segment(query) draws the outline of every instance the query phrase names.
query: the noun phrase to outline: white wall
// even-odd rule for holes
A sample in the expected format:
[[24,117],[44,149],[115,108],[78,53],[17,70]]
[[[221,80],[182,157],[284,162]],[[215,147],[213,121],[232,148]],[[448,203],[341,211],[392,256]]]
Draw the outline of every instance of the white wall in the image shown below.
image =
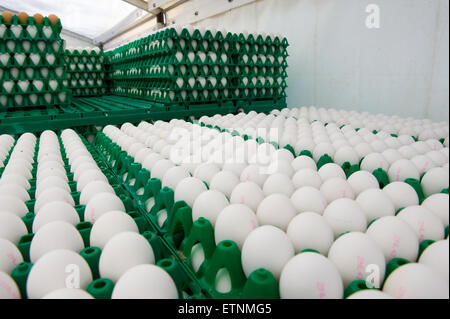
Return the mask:
[[96,47],[96,46],[89,42],[84,41],[78,38],[74,37],[71,36],[66,33],[62,33],[61,35],[62,39],[64,39],[66,44],[66,48],[72,47],[70,48],[77,47]]
[[[233,31],[248,30],[281,33],[287,36],[290,43],[289,74],[288,102],[291,107],[309,105],[360,110],[376,113],[395,114],[420,118],[427,117],[436,120],[447,120],[449,115],[449,7],[448,0],[258,0],[253,3],[201,21],[196,25],[209,26],[221,26]],[[380,8],[380,29],[368,29],[364,23],[367,17],[366,6],[371,3],[376,3]]]

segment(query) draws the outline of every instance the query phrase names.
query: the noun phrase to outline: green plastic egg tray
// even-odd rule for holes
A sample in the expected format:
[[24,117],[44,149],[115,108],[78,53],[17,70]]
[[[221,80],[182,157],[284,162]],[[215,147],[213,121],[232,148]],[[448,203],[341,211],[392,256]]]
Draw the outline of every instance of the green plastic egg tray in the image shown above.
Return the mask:
[[[28,17],[27,24],[21,24],[17,16],[13,16],[10,24],[6,23],[1,16],[0,21],[0,32],[2,33],[0,43],[0,110],[24,107],[28,108],[32,107],[54,105],[65,105],[70,104],[71,98],[70,92],[67,88],[67,76],[65,70],[65,62],[63,58],[64,48],[64,41],[60,38],[61,26],[60,19],[55,25],[51,25],[49,20],[46,16],[41,24],[36,24],[34,17]],[[30,33],[30,27],[35,31]]]
[[112,69],[112,92],[117,95],[128,96],[146,99],[160,103],[180,104],[201,103],[221,101],[280,99],[285,97],[287,71],[287,39],[283,38],[259,35],[255,38],[252,34],[247,37],[242,34],[237,34],[206,31],[185,28],[177,30],[173,28],[167,28],[148,36],[132,42],[109,52]]
[[[155,255],[156,264],[166,270],[173,279],[177,287],[179,298],[188,299],[201,299],[209,296],[204,292],[196,278],[186,270],[181,261],[173,252],[170,247],[155,229],[145,216],[141,214],[139,208],[131,195],[116,176],[104,162],[102,157],[94,146],[88,143],[85,137],[79,134],[81,139],[114,190],[124,204],[127,213],[135,221],[140,233],[149,241]],[[95,299],[110,299],[115,284],[109,278],[100,278],[98,266],[101,250],[97,247],[91,247],[89,241],[92,224],[84,220],[84,205],[79,205],[80,192],[76,191],[76,183],[73,179],[73,175],[70,171],[70,166],[61,139],[59,138],[61,153],[66,169],[72,196],[76,204],[75,208],[79,215],[81,221],[76,226],[84,242],[85,248],[79,253],[88,263],[92,271],[93,279],[87,290]],[[22,219],[27,227],[28,234],[22,236],[17,246],[24,259],[12,272],[11,276],[17,283],[23,298],[27,298],[26,289],[26,283],[28,275],[33,265],[30,261],[30,248],[33,237],[32,226],[35,215],[33,211],[35,200],[37,164],[37,159],[39,148],[39,137],[36,142],[32,172],[33,179],[28,180],[31,186],[28,192],[31,198],[26,204],[29,211]],[[8,164],[9,157],[14,147],[13,145],[3,164]],[[0,168],[0,178],[4,169]]]
[[106,78],[107,76],[105,64],[105,59],[103,51],[99,51],[91,50],[89,53],[86,49],[80,52],[76,49],[65,49],[64,59],[66,64],[66,68],[68,85],[72,92],[72,97],[87,96],[100,96],[108,93]]

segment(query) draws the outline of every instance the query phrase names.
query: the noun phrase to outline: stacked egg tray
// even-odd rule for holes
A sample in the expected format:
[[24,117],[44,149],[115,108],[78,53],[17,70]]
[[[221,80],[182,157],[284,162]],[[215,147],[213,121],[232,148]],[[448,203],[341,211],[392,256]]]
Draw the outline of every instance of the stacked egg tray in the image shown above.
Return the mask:
[[108,93],[107,82],[106,84],[107,71],[105,65],[105,57],[103,51],[93,49],[88,52],[88,49],[66,48],[64,57],[66,64],[66,70],[68,77],[68,86],[72,91],[72,97],[87,96],[100,96]]
[[142,98],[173,107],[190,108],[200,108],[204,105],[215,104],[219,106],[254,105],[285,106],[287,69],[288,39],[273,35],[235,34],[226,31],[198,29],[189,26],[184,28],[167,28],[118,48],[110,53],[113,72],[113,94]]
[[[140,212],[132,197],[103,161],[95,149],[84,137],[69,128],[58,136],[52,131],[44,131],[38,139],[33,134],[25,133],[16,139],[9,135],[0,135],[2,165],[0,169],[0,202],[2,208],[0,214],[0,298],[89,298],[106,299],[113,298],[118,281],[118,272],[102,270],[101,261],[110,238],[114,237],[114,226],[117,233],[131,231],[152,251],[153,262],[174,280],[171,298],[205,298],[198,283],[184,268],[173,254],[170,248]],[[75,264],[81,270],[80,289],[69,289],[67,281],[67,263]],[[94,225],[106,213],[111,211],[122,216],[119,224],[114,225],[104,219],[105,228],[96,232]],[[116,249],[117,256],[112,256],[111,264],[116,264],[120,258],[133,259],[130,255],[120,257],[127,251],[133,252],[133,247]],[[138,291],[132,296],[117,293],[116,298],[140,298]],[[110,234],[101,239],[105,232]],[[146,263],[141,260],[138,264]],[[134,267],[129,263],[128,268]]]
[[46,16],[39,25],[33,17],[28,17],[26,23],[22,23],[17,16],[13,16],[9,24],[0,15],[0,109],[4,110],[9,108],[30,107],[53,105],[66,105],[70,103],[71,97],[70,92],[65,84],[66,76],[63,56],[64,50],[64,41],[60,38],[61,24],[59,20],[53,26]]
[[[262,267],[252,271],[244,271],[243,256],[239,244],[232,240],[217,240],[215,229],[210,220],[195,213],[195,204],[200,195],[212,189],[220,189],[233,204],[239,203],[229,189],[220,188],[212,179],[215,174],[223,174],[220,170],[211,169],[211,163],[203,158],[203,171],[194,165],[184,162],[170,161],[172,148],[181,136],[171,135],[171,128],[189,127],[193,124],[173,119],[170,123],[159,121],[152,124],[141,122],[137,127],[127,122],[119,129],[109,125],[96,135],[94,144],[104,156],[107,163],[122,181],[142,210],[184,262],[185,266],[198,278],[203,288],[214,298],[277,298],[281,297],[296,298],[323,298],[322,293],[288,296],[279,285],[279,275]],[[420,259],[424,251],[448,235],[448,216],[438,210],[435,215],[436,208],[432,202],[442,200],[442,195],[448,202],[448,177],[446,183],[434,187],[425,198],[421,185],[430,185],[425,173],[420,180],[411,178],[390,183],[389,174],[380,167],[372,172],[349,160],[336,164],[337,157],[326,153],[318,157],[312,150],[302,149],[298,151],[288,144],[281,148],[279,142],[266,143],[262,137],[255,135],[239,134],[237,130],[223,129],[204,118],[205,123],[197,127],[207,135],[225,134],[257,146],[273,148],[281,158],[295,160],[297,170],[314,166],[323,176],[331,178],[335,175],[357,188],[359,195],[370,188],[387,198],[396,192],[393,186],[403,189],[406,197],[413,200],[393,199],[392,210],[389,214],[397,220],[407,214],[413,215],[412,209],[423,209],[433,216],[430,227],[438,225],[437,235],[423,234],[417,234],[417,246],[412,242],[414,252],[409,256],[399,254],[378,263],[384,275],[381,279],[381,288],[393,272],[408,264],[415,266],[424,261]],[[352,236],[368,236],[362,233],[372,225],[381,224],[382,217],[369,209],[363,229],[350,227],[341,229],[335,235],[336,243],[345,241]],[[234,172],[241,171],[240,183],[248,181],[262,184],[242,192],[244,197],[259,191],[255,188],[270,188],[276,182],[261,183],[256,174],[250,170],[244,171],[232,162],[227,170]],[[370,287],[355,273],[345,279],[344,291],[330,298],[348,297]],[[296,212],[316,211],[303,204],[311,194],[296,191],[291,198],[292,202],[297,199]],[[332,186],[331,198],[313,197],[314,206],[323,210],[322,201],[332,201],[341,198],[341,186],[335,193]],[[320,253],[317,245],[303,246],[296,243],[295,250],[298,255],[306,258],[305,253]],[[300,174],[295,183],[301,189],[311,182],[307,176]],[[358,189],[358,182],[367,177],[373,186]],[[227,272],[230,286],[224,289],[221,283],[225,268]],[[214,206],[221,206],[221,201],[206,203],[207,210],[215,211]],[[179,186],[188,178],[196,180],[195,184]],[[443,149],[443,145],[430,141],[430,147]],[[197,253],[199,245],[202,249],[203,258],[199,261]],[[429,177],[441,172],[438,166],[434,172],[430,170]],[[412,226],[409,234],[423,231]],[[374,288],[374,296],[378,293],[385,297],[389,296]],[[272,248],[267,247],[266,254],[275,254]],[[349,267],[340,265],[339,271],[345,271]],[[344,192],[353,193],[352,189],[343,188]],[[168,175],[178,178],[174,183]],[[198,191],[195,198],[188,194]],[[284,226],[270,223],[278,228]],[[320,191],[315,189],[314,197]],[[377,236],[374,229],[371,236]],[[381,237],[388,236],[383,232]],[[446,142],[448,152],[448,136]],[[337,212],[346,210],[342,208]]]

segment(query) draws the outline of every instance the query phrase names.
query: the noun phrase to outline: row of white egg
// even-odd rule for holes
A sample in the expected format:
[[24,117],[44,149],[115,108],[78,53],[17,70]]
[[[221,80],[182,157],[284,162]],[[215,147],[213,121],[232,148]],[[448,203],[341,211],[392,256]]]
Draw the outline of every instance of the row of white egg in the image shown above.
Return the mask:
[[0,168],[3,168],[5,163],[4,162],[9,154],[10,151],[15,142],[15,139],[11,136],[6,134],[2,134],[1,136],[0,134]]
[[[234,239],[241,248],[245,241],[236,234],[233,235],[230,231],[234,225],[248,225],[248,231],[254,228],[260,222],[258,218],[249,207],[236,203],[229,206],[227,198],[222,194],[214,190],[207,191],[205,186],[200,179],[192,177],[187,177],[180,181],[175,190],[175,199],[183,199],[190,203],[193,203],[193,219],[195,220],[199,217],[204,217],[210,220],[214,224],[216,224],[216,241],[217,243],[225,239]],[[285,215],[289,215],[289,204],[282,200],[288,197],[273,193],[272,198],[278,197],[278,202],[269,197],[265,199],[268,209],[261,209],[266,211],[273,210],[274,207],[284,207],[283,211],[287,211]],[[248,194],[254,194],[257,186],[249,183],[242,183],[236,192],[236,197],[244,198],[244,202],[248,205],[252,202],[251,198],[246,198],[243,196],[254,197]],[[202,258],[193,258],[194,268],[198,269],[202,261]],[[219,222],[218,228],[215,215],[218,211],[219,215],[224,209],[225,212]],[[404,185],[410,188],[414,194],[418,203],[417,193],[407,184]],[[303,218],[307,218],[308,214],[299,214]],[[318,242],[323,242],[323,238],[319,238]],[[339,215],[339,208],[334,211]],[[300,222],[300,226],[304,226],[304,222]],[[298,231],[292,231],[298,236]],[[243,237],[249,235],[244,232]],[[340,204],[349,205],[349,202]],[[308,229],[314,229],[307,225]],[[265,214],[259,213],[260,217]],[[260,204],[257,204],[259,211]],[[243,259],[243,264],[247,263]],[[443,227],[440,227],[443,232]],[[433,214],[428,212],[431,216]],[[353,221],[346,221],[351,223]]]
[[440,138],[448,136],[449,132],[449,126],[448,121],[433,122],[429,119],[416,119],[411,117],[405,118],[396,115],[392,116],[388,116],[384,114],[379,114],[375,115],[365,112],[351,111],[321,108],[312,107],[290,108],[286,108],[280,111],[276,110],[272,111],[271,114],[280,115],[287,117],[305,118],[311,121],[317,120],[324,122],[334,122],[339,125],[350,124],[354,127],[366,127],[371,130],[384,130],[390,133],[411,135],[419,137],[421,134],[424,139],[433,138]]
[[[151,246],[145,238],[138,234],[137,226],[131,217],[124,212],[125,208],[119,198],[115,196],[112,187],[92,172],[93,166],[86,168],[81,163],[77,169],[91,170],[91,181],[81,188],[81,201],[87,201],[86,211],[94,212],[87,217],[94,225],[90,236],[91,244],[103,249],[99,267],[101,276],[112,280],[117,283],[113,296],[119,298],[131,298],[139,296],[139,292],[133,291],[129,282],[135,280],[134,270],[125,276],[128,270],[137,265],[154,263],[154,256]],[[38,229],[33,238],[30,249],[30,258],[35,264],[27,282],[27,293],[30,298],[52,297],[90,297],[83,289],[73,295],[64,286],[64,280],[58,280],[68,275],[64,272],[69,259],[76,260],[76,264],[84,271],[89,270],[82,279],[84,288],[93,280],[86,262],[77,253],[84,248],[83,240],[71,221],[72,217],[67,214],[76,213],[72,206],[62,207],[60,201],[52,201],[47,205],[58,204],[61,207],[52,207],[50,219]],[[22,221],[15,215],[1,211],[0,216],[1,222],[0,237],[1,250],[0,259],[0,279],[9,289],[0,292],[1,297],[21,297],[12,279],[8,275],[16,265],[24,259],[14,244],[10,240],[11,236],[18,237],[26,233],[26,228]],[[72,131],[64,131],[62,138],[68,152],[69,161],[75,166],[83,159],[85,163],[93,164],[89,160],[90,155],[84,151],[85,147],[79,137]],[[177,298],[176,287],[171,278],[163,271],[154,267],[148,267],[144,274],[156,283],[160,280],[164,280],[168,288],[163,291],[145,291],[141,291],[144,295]],[[17,217],[19,225],[12,229],[10,216]],[[52,190],[57,194],[66,187],[59,183]],[[41,141],[52,139],[52,133],[41,134]],[[36,214],[35,222],[42,214],[46,206]],[[119,284],[118,280],[123,275],[128,278]],[[125,264],[122,259],[124,253],[128,253]],[[48,157],[48,147],[46,152],[42,152],[42,157]],[[152,278],[159,273],[160,279]],[[43,148],[47,143],[41,142]]]

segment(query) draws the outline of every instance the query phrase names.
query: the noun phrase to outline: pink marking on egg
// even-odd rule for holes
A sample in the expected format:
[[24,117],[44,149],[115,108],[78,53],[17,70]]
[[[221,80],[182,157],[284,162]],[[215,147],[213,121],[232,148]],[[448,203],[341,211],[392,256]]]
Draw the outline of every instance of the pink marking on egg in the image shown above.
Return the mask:
[[249,221],[251,222],[252,228],[253,230],[257,227],[255,221],[253,220]]
[[18,263],[17,260],[13,254],[9,253],[8,252],[7,256],[11,261],[15,267],[16,265],[17,267]]
[[397,255],[397,248],[398,248],[400,244],[400,240],[401,240],[399,236],[396,234],[395,233],[394,238],[393,249],[390,254],[391,259],[392,258],[395,258]]
[[402,167],[399,167],[396,172],[396,181],[399,181],[400,179],[400,174],[402,169],[400,168]]
[[357,257],[356,255],[357,261],[357,271],[358,269],[357,279],[361,280],[362,279],[363,279],[364,264],[365,260],[364,257],[362,257],[358,255]]
[[420,237],[419,235],[419,240],[422,241],[424,240],[424,235],[425,227],[424,222],[423,220],[419,220],[418,222],[419,226],[419,231]]
[[406,290],[402,285],[399,289],[397,296],[394,298],[398,299],[402,299],[405,296],[406,292]]
[[326,297],[325,286],[326,285],[322,282],[317,282],[317,284],[316,285],[319,292],[319,298],[322,299]]
[[243,196],[241,196],[240,204],[241,202],[241,204],[245,204],[245,197]]
[[21,297],[13,290],[12,286],[7,283],[3,281],[0,281],[0,289],[5,290],[11,297],[15,299],[19,299]]
[[345,190],[342,190],[341,196],[343,197],[341,198],[346,198],[347,197],[346,192]]
[[95,221],[95,208],[91,208],[90,212],[89,216],[90,214],[90,218],[93,224]]
[[428,162],[427,160],[423,167],[421,171],[420,170],[420,175],[422,175],[426,170],[429,164],[429,160]]

